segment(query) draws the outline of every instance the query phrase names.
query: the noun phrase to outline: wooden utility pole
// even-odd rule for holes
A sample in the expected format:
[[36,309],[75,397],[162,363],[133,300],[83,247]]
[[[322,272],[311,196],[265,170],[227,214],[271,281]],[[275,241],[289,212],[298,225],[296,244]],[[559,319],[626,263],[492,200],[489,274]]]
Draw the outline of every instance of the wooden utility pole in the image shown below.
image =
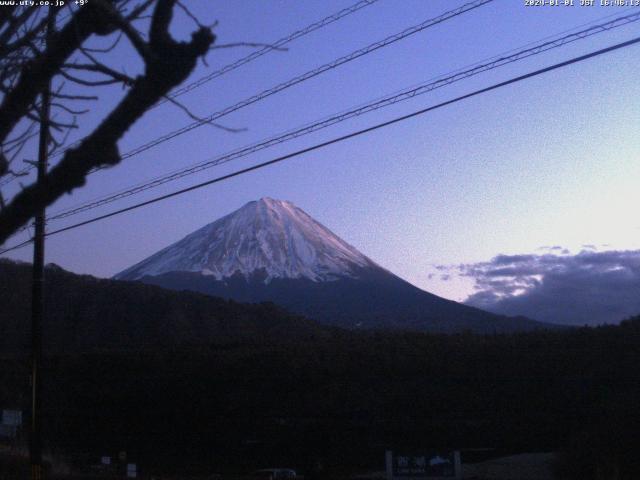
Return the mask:
[[[43,480],[42,449],[42,367],[42,324],[44,313],[44,264],[45,210],[43,206],[35,216],[35,224],[33,258],[32,300],[31,325],[31,384],[32,388],[29,447],[32,480]],[[37,183],[45,182],[47,169],[49,138],[49,124],[51,85],[48,81],[41,94],[39,145],[37,165]],[[49,7],[47,34],[47,45],[52,32],[55,18],[53,7]]]

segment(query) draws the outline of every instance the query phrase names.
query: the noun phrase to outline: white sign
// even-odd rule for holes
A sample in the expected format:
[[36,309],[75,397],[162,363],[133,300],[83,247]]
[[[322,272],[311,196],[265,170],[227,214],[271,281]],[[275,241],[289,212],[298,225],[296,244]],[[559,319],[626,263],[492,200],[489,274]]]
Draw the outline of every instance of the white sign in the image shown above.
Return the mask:
[[387,480],[416,480],[439,479],[457,479],[461,478],[461,464],[460,453],[457,451],[429,451],[405,453],[394,453],[387,450],[386,455]]

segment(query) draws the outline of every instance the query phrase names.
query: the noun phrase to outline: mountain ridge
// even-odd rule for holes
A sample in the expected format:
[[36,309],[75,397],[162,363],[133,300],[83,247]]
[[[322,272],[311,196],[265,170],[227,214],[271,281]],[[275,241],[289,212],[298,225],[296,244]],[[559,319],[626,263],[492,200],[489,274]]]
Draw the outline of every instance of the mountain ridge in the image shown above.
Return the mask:
[[238,272],[247,277],[256,270],[263,269],[267,272],[265,283],[274,278],[306,278],[316,281],[330,281],[342,276],[351,276],[355,269],[363,267],[382,268],[307,214],[290,202],[265,197],[257,201],[249,202],[239,209],[195,231],[144,260],[117,274],[113,278],[119,280],[135,280],[147,276],[154,276],[173,271],[197,272],[221,280],[232,276]]
[[121,280],[136,280],[175,290],[189,290],[249,303],[271,301],[290,311],[327,325],[353,329],[395,329],[442,333],[458,333],[464,331],[480,333],[501,333],[551,328],[555,326],[520,317],[505,317],[442,298],[420,289],[380,266],[290,202],[265,198],[245,204],[237,210],[201,228],[118,274],[113,278]]
[[[331,334],[328,329],[298,315],[293,314],[272,303],[247,305],[192,291],[181,292],[139,282],[125,282],[72,273],[50,263],[45,270],[45,317],[43,325],[44,351],[50,353],[64,353],[137,351],[241,343],[296,341],[307,338],[317,338]],[[0,301],[4,307],[0,311],[0,352],[28,352],[29,337],[32,264],[0,259]]]

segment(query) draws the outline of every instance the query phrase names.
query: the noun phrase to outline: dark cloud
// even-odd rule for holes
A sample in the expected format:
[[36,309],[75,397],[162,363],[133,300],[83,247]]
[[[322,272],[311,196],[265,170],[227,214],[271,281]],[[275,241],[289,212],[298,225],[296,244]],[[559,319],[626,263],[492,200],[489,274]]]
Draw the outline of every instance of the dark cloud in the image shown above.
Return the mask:
[[556,246],[540,249],[548,252],[538,255],[498,255],[488,262],[460,265],[451,269],[474,279],[476,292],[468,297],[465,303],[498,313],[510,315],[524,315],[537,320],[574,325],[616,323],[630,316],[640,314],[640,251],[597,251],[593,245],[585,245],[580,253],[571,256],[563,247]]

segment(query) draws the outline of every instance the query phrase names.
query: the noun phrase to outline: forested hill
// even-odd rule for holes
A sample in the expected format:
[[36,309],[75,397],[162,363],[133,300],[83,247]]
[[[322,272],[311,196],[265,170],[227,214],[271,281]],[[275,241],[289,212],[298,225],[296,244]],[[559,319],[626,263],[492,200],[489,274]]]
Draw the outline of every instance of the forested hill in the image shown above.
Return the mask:
[[[74,455],[84,452],[98,459],[103,452],[127,450],[146,472],[193,469],[202,473],[280,465],[303,468],[318,458],[329,468],[379,470],[386,448],[458,448],[468,452],[479,447],[495,452],[561,451],[568,479],[592,479],[603,467],[619,469],[622,478],[640,478],[640,459],[634,443],[640,421],[640,316],[616,326],[495,335],[434,335],[404,332],[326,330],[271,305],[242,305],[192,293],[167,291],[148,285],[82,277],[50,267],[47,298],[48,318],[46,333],[62,354],[47,356],[44,364],[45,428],[51,446]],[[3,348],[15,347],[10,338],[25,338],[28,322],[29,266],[2,262],[0,270],[0,337]],[[6,356],[0,360],[0,404],[28,409],[29,365],[26,356]],[[465,463],[473,459],[463,453]]]
[[[49,445],[72,455],[85,452],[97,460],[105,452],[125,450],[138,462],[142,471],[156,473],[191,470],[201,475],[223,470],[247,472],[270,465],[301,468],[318,458],[328,469],[383,470],[384,449],[462,448],[464,463],[471,462],[478,446],[488,454],[563,451],[563,464],[572,473],[565,479],[594,480],[600,468],[617,468],[630,474],[616,478],[640,479],[640,462],[635,441],[640,422],[640,317],[617,326],[507,335],[431,335],[410,333],[334,331],[327,337],[268,344],[258,343],[170,349],[150,352],[117,352],[48,356],[45,363],[44,390],[47,399],[44,419]],[[0,405],[29,407],[28,361],[0,357]]]
[[[46,270],[45,307],[46,314],[44,326],[45,350],[57,353],[91,351],[122,351],[152,349],[178,345],[182,346],[240,342],[261,341],[276,342],[326,335],[327,330],[304,318],[293,315],[274,305],[267,303],[252,305],[238,303],[191,292],[178,292],[140,283],[99,279],[91,276],[73,274],[51,264]],[[19,352],[25,350],[28,344],[30,320],[31,266],[0,259],[0,352]]]

